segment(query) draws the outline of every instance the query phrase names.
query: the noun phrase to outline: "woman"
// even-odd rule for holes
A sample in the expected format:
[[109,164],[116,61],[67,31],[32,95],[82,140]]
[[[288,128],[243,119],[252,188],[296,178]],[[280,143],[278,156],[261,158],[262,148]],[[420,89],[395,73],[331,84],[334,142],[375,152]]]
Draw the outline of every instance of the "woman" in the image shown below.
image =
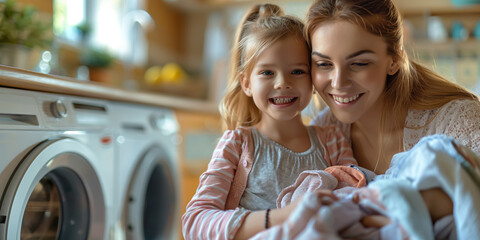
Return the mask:
[[315,125],[338,125],[351,141],[355,156],[360,166],[372,170],[378,174],[384,173],[389,166],[393,154],[411,149],[422,137],[435,134],[444,134],[450,136],[475,151],[480,153],[480,106],[478,96],[460,86],[449,81],[432,71],[408,58],[403,46],[402,19],[392,0],[318,0],[312,4],[307,14],[306,27],[307,42],[312,46],[312,78],[315,88],[329,107],[323,111],[311,122]]
[[[436,73],[408,58],[403,45],[403,33],[402,20],[398,10],[392,0],[316,0],[309,8],[306,21],[306,38],[312,50],[312,64],[311,73],[315,88],[329,107],[321,112],[311,123],[315,125],[338,125],[351,142],[354,155],[360,166],[371,170],[378,174],[383,174],[389,167],[393,155],[410,149],[423,137],[435,134],[442,134],[452,137],[460,143],[480,153],[480,106],[478,96],[462,87],[447,80]],[[452,203],[448,195],[441,188],[431,188],[420,192],[429,209],[433,222],[453,212]]]

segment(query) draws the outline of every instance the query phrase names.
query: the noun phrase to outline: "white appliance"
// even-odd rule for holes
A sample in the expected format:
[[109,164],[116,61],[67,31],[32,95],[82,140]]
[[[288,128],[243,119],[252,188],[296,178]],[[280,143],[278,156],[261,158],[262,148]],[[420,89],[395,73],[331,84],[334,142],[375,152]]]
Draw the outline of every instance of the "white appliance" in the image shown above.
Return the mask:
[[110,239],[113,222],[112,216],[114,175],[114,141],[108,113],[108,102],[99,100],[0,87],[0,239],[86,239],[93,240]]
[[178,125],[174,113],[166,109],[133,104],[117,103],[112,103],[109,109],[113,120],[112,125],[115,130],[117,148],[116,152],[115,187],[115,217],[116,221],[115,240],[127,239],[132,240],[170,239],[175,240],[179,239],[180,227],[179,211],[180,185],[177,157]]

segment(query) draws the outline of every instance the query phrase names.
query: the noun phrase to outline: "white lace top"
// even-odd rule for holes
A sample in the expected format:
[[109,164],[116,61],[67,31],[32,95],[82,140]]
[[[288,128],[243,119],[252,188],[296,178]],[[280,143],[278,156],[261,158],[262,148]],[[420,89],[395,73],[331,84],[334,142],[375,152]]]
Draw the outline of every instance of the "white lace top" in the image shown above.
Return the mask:
[[[454,100],[441,107],[429,110],[418,110],[410,109],[406,118],[403,141],[404,151],[411,149],[422,137],[435,134],[443,134],[454,138],[460,143],[470,148],[480,154],[480,103],[472,100]],[[346,124],[339,122],[327,107],[313,119],[311,125],[336,125],[341,128],[346,137],[350,140],[350,124]]]

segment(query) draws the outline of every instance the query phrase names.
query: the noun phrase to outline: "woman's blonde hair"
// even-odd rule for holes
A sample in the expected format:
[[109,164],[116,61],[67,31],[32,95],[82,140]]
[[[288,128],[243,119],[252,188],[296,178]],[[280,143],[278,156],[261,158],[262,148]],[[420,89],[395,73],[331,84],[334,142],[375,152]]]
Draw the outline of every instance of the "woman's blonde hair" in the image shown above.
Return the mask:
[[435,72],[408,58],[403,47],[403,28],[401,15],[392,0],[317,0],[311,4],[307,14],[305,32],[307,41],[310,47],[312,34],[319,25],[327,21],[343,20],[359,26],[368,32],[382,38],[387,45],[387,51],[400,66],[399,70],[393,75],[386,76],[386,85],[383,95],[384,105],[380,125],[381,129],[379,138],[382,143],[385,129],[387,116],[395,128],[405,128],[405,123],[401,121],[400,116],[412,108],[422,110],[437,108],[455,99],[468,99],[479,100],[478,96],[459,85],[449,81]]
[[261,114],[251,98],[246,95],[242,90],[241,79],[244,75],[248,75],[252,69],[258,56],[267,48],[277,41],[287,36],[297,36],[301,39],[304,39],[303,31],[304,25],[300,19],[292,16],[284,15],[283,11],[277,5],[271,4],[260,4],[252,7],[247,11],[237,29],[236,35],[232,50],[228,83],[225,95],[220,103],[219,109],[226,129],[234,129],[240,126],[253,126],[261,120]]

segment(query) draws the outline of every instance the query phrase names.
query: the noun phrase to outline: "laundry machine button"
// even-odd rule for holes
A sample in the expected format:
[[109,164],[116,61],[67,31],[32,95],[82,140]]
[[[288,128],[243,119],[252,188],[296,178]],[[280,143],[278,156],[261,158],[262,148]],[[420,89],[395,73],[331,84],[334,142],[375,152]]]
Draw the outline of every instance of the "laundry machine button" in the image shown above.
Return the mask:
[[64,118],[68,116],[67,108],[61,99],[59,99],[54,102],[51,103],[51,111],[54,117],[57,118]]

